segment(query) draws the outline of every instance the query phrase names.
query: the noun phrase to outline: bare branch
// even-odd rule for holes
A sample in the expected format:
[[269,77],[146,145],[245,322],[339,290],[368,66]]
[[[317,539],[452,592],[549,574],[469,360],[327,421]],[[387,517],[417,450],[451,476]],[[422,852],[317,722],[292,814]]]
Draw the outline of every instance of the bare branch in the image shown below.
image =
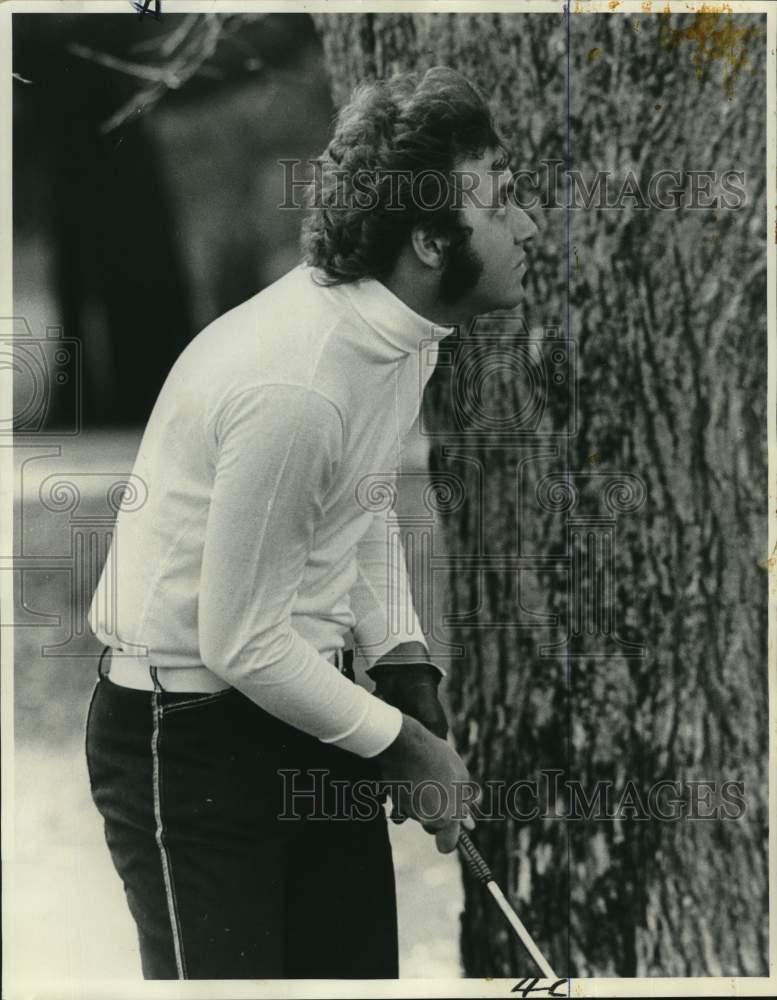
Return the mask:
[[[171,90],[178,90],[195,75],[218,79],[224,78],[219,70],[206,65],[223,41],[237,42],[234,36],[250,22],[257,22],[268,15],[262,14],[240,15],[194,14],[186,17],[175,29],[164,36],[133,46],[132,51],[148,51],[159,58],[156,62],[135,62],[73,43],[67,48],[75,55],[117,72],[125,73],[149,84],[130,98],[100,126],[101,133],[106,134],[135,117],[150,110]],[[261,62],[253,56],[248,62],[253,70],[261,67]]]
[[147,39],[136,43],[131,46],[131,51],[136,52],[146,51],[157,52],[164,57],[170,57],[193,29],[198,20],[198,14],[188,14],[180,24],[165,36]]
[[130,62],[113,56],[107,53],[98,52],[92,49],[77,43],[68,44],[68,50],[74,55],[94,62],[107,68],[133,76],[137,78],[156,83],[162,83],[170,89],[177,89],[181,84],[181,80],[172,69],[161,67],[157,67],[146,64]]

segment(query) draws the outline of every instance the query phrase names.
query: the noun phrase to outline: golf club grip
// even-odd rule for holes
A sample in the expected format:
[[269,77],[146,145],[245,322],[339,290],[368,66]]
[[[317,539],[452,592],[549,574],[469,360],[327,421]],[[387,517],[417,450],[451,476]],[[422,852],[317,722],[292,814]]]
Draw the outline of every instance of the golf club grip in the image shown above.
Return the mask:
[[475,877],[485,884],[493,880],[493,876],[488,866],[471,840],[466,832],[462,830],[460,833],[457,845],[468,864]]

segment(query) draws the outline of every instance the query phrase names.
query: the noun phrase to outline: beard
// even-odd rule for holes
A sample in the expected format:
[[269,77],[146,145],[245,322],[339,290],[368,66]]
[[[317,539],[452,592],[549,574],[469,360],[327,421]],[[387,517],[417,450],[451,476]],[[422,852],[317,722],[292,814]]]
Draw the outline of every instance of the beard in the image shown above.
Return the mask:
[[471,293],[477,285],[483,270],[483,258],[471,247],[469,231],[463,238],[453,241],[449,246],[440,277],[439,296],[441,302],[446,305],[455,305]]

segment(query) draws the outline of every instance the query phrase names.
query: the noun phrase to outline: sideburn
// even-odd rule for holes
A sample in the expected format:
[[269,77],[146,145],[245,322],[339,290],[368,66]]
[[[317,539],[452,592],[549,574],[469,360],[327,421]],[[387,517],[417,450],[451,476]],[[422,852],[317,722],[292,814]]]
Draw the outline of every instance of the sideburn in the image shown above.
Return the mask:
[[469,231],[460,230],[449,245],[441,273],[439,292],[440,301],[446,305],[454,305],[463,299],[476,287],[483,270],[483,261],[479,254],[471,247]]

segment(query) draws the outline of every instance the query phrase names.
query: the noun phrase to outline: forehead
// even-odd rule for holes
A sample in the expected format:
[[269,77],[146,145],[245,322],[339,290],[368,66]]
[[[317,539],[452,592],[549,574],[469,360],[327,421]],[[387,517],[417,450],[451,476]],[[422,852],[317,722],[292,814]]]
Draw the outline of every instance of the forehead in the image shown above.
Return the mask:
[[462,159],[456,165],[454,172],[458,180],[465,204],[469,201],[484,203],[498,190],[500,185],[511,177],[509,166],[509,158],[504,150],[490,149],[480,156]]

